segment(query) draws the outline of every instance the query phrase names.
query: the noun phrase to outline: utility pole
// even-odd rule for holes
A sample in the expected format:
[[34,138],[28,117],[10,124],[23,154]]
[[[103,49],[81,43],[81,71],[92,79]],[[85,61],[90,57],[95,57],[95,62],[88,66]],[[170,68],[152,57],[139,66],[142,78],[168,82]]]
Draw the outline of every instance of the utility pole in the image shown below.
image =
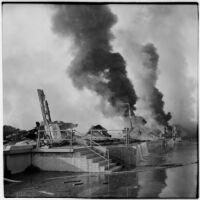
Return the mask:
[[130,123],[131,131],[133,128],[132,119],[131,112],[130,105],[131,104],[127,103],[128,104],[129,116]]
[[128,147],[129,141],[130,131],[134,130],[133,129],[132,117],[131,112],[131,108],[129,103],[120,103],[120,104],[129,106],[128,107],[128,113],[130,124],[130,129],[129,131],[127,127],[125,131],[126,133],[126,144]]
[[130,130],[128,128],[126,131],[126,144],[128,147],[130,136],[130,131],[132,131],[133,129],[132,119],[131,112],[130,104],[129,103],[125,103],[123,104],[128,105],[128,112],[130,124]]

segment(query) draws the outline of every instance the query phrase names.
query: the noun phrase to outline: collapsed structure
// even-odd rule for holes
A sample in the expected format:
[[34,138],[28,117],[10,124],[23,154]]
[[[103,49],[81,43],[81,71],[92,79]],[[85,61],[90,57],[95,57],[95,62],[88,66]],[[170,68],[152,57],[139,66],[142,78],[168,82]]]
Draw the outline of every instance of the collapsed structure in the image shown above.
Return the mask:
[[[149,154],[147,144],[151,144],[155,143],[141,142],[134,142],[137,140],[133,140],[134,143],[130,144],[131,140],[129,141],[132,132],[135,128],[135,124],[130,122],[130,127],[122,130],[125,137],[120,140],[124,142],[119,145],[110,145],[106,144],[106,140],[114,141],[110,132],[100,125],[92,126],[86,135],[90,137],[88,138],[83,136],[81,137],[77,137],[77,132],[73,129],[78,126],[75,124],[56,121],[52,121],[48,104],[43,91],[39,89],[38,94],[43,118],[43,122],[38,127],[38,140],[37,145],[23,142],[25,141],[18,142],[14,145],[7,145],[4,149],[4,173],[7,175],[22,172],[29,167],[36,167],[41,170],[48,171],[60,171],[83,172],[112,172],[124,169],[125,170],[129,167],[134,167],[139,166],[140,162],[144,161]],[[169,135],[169,139],[163,139],[156,141],[159,147],[164,147],[164,150],[168,149],[167,151],[174,147],[174,139]],[[143,118],[134,116],[133,122],[138,123],[144,126],[146,122]],[[57,148],[56,144],[63,144],[63,141],[67,141],[71,144],[64,147]],[[104,139],[100,145],[94,137],[99,137]],[[74,136],[79,145],[73,145]],[[165,129],[165,133],[167,133],[167,129]],[[42,141],[45,143],[43,147]]]
[[40,126],[39,134],[41,132],[45,133],[44,134],[44,138],[55,143],[60,143],[64,141],[62,140],[70,139],[72,136],[72,129],[78,126],[78,124],[68,123],[67,123],[60,121],[52,121],[51,118],[49,107],[44,93],[43,90],[39,89],[37,90],[40,104],[42,116],[43,118],[43,124],[44,129],[42,131],[41,128],[42,126]]
[[[64,140],[65,141],[70,140],[72,143],[77,141],[82,142],[82,140],[76,140],[75,132],[78,133],[74,130],[79,124],[68,123],[60,121],[52,121],[48,104],[43,90],[39,89],[37,90],[38,94],[43,120],[42,124],[41,124],[39,132],[43,132],[43,139],[51,141],[51,143],[58,143],[62,144]],[[120,139],[124,140],[127,144],[131,142],[137,141],[156,140],[162,137],[172,137],[173,134],[177,135],[177,129],[174,125],[173,127],[169,126],[164,127],[163,131],[156,129],[151,129],[146,126],[147,122],[143,117],[132,115],[129,107],[128,114],[129,112],[129,116],[125,117],[128,122],[125,127],[122,128],[121,132],[122,136]],[[86,134],[82,135],[82,139],[87,140],[91,140],[102,143],[119,141],[115,136],[110,133],[103,126],[99,125],[92,126]],[[39,137],[41,137],[41,133],[40,135]]]

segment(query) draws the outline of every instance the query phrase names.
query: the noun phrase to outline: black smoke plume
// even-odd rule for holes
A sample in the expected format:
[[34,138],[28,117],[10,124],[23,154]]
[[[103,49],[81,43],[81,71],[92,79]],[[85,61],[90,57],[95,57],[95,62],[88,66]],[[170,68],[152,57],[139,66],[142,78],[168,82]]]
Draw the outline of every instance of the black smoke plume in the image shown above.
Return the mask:
[[82,89],[85,87],[95,92],[109,102],[114,107],[116,112],[121,112],[122,107],[120,103],[129,103],[131,110],[135,110],[135,104],[137,99],[133,85],[127,76],[126,63],[123,57],[118,53],[113,52],[110,42],[113,37],[111,31],[111,27],[115,24],[117,20],[115,15],[111,13],[110,9],[105,5],[62,5],[57,7],[57,11],[53,18],[53,28],[54,32],[64,37],[73,37],[75,45],[77,48],[76,54],[69,68],[68,72],[74,84],[77,88]]
[[156,87],[157,76],[158,62],[159,56],[156,51],[156,49],[153,44],[150,43],[143,46],[142,51],[144,57],[143,61],[144,71],[145,76],[143,76],[143,80],[145,83],[146,87],[148,87],[148,98],[147,96],[149,103],[148,101],[151,111],[152,109],[154,119],[161,125],[168,125],[168,122],[171,118],[171,113],[169,112],[166,114],[164,110],[164,106],[163,95]]

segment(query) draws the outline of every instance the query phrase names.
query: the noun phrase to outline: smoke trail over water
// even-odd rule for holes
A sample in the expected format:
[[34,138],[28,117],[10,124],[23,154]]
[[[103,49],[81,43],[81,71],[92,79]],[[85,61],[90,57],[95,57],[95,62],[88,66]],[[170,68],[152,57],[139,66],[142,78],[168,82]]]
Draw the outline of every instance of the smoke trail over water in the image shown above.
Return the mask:
[[[118,23],[114,28],[114,33],[117,39],[115,41],[115,48],[123,54],[126,58],[129,74],[134,85],[138,99],[136,106],[136,114],[139,114],[153,123],[153,118],[149,103],[143,96],[148,88],[148,86],[144,87],[141,78],[145,76],[145,71],[144,73],[141,53],[142,45],[150,42],[154,44],[159,51],[159,67],[158,72],[159,78],[156,83],[157,88],[164,94],[163,99],[165,103],[164,110],[172,113],[171,123],[179,125],[185,129],[188,135],[194,135],[197,133],[198,115],[198,89],[197,85],[198,79],[198,47],[197,43],[198,39],[198,6],[196,5],[191,6],[179,5],[176,6],[172,5],[135,5],[133,9],[129,7],[128,8],[118,7],[113,4],[112,9],[113,13],[118,13],[119,18]],[[122,14],[126,12],[126,16]]]
[[153,44],[149,43],[142,47],[143,68],[143,75],[141,78],[142,84],[144,88],[145,93],[143,94],[143,98],[149,106],[152,112],[153,116],[153,117],[158,124],[163,125],[167,125],[169,120],[171,119],[171,113],[168,112],[167,114],[165,113],[164,108],[163,94],[156,88],[156,82],[158,78],[157,72],[158,66],[159,55],[157,54],[156,49]]
[[104,5],[64,5],[57,7],[57,11],[53,19],[53,31],[63,37],[67,37],[71,36],[74,40],[77,51],[75,56],[68,70],[69,75],[72,79],[73,83],[78,89],[82,89],[85,87],[95,92],[103,98],[103,100],[110,103],[117,113],[125,114],[124,109],[121,105],[121,103],[129,103],[132,111],[135,110],[135,105],[137,98],[133,85],[127,76],[126,63],[123,57],[118,53],[113,52],[110,42],[113,38],[111,31],[111,27],[115,24],[117,20],[115,15],[111,13],[110,9]]

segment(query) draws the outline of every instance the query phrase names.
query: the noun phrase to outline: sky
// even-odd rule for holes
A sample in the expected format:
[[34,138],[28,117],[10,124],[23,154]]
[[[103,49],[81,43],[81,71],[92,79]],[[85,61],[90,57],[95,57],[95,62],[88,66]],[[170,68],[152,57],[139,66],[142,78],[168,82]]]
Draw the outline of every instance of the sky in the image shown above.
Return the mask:
[[[53,32],[52,27],[52,19],[56,12],[55,6],[48,4],[3,4],[3,39],[2,43],[3,63],[3,124],[11,125],[23,129],[30,129],[34,127],[36,121],[43,121],[36,89],[43,89],[49,104],[52,120],[61,120],[67,122],[77,123],[79,131],[84,132],[88,130],[92,125],[101,124],[108,129],[120,129],[124,128],[124,120],[119,116],[105,117],[101,111],[101,99],[96,93],[85,88],[79,91],[73,84],[67,70],[76,55],[74,48],[74,42],[72,37],[61,37]],[[163,93],[164,107],[165,111],[172,113],[172,123],[190,126],[197,121],[197,117],[198,51],[198,28],[197,7],[195,4],[171,5],[142,4],[122,5],[113,4],[109,6],[113,14],[117,15],[117,21],[111,30],[114,36],[111,42],[113,47],[113,51],[121,53],[125,60],[127,65],[128,77],[132,82],[136,91],[139,96],[141,92],[140,78],[142,61],[141,62],[140,48],[147,43],[153,43],[157,50],[159,56],[158,69],[158,79],[156,83],[157,88]],[[145,109],[141,107],[139,99],[136,105],[137,110],[135,114],[144,115]]]

